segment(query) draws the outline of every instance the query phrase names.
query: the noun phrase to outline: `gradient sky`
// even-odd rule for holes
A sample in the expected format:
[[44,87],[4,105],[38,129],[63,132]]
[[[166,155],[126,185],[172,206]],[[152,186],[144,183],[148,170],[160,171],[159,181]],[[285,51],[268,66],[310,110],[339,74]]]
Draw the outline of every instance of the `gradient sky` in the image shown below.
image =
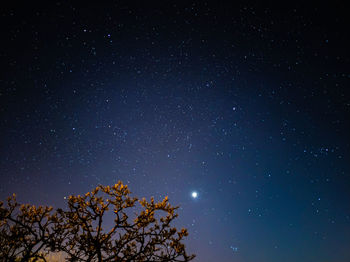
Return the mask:
[[[283,262],[350,262],[350,169],[349,138],[346,134],[350,131],[349,50],[348,16],[343,6],[289,6],[231,5],[186,1],[186,5],[164,0],[162,4],[133,5],[116,1],[108,4],[78,5],[68,1],[52,2],[45,5],[2,6],[0,13],[1,36],[0,49],[0,200],[15,192],[21,202],[64,206],[64,196],[85,193],[99,184],[109,185],[122,179],[136,196],[155,196],[158,200],[168,194],[171,203],[181,206],[176,224],[189,228],[188,251],[197,254],[196,261]],[[199,192],[196,200],[191,197],[192,191]]]

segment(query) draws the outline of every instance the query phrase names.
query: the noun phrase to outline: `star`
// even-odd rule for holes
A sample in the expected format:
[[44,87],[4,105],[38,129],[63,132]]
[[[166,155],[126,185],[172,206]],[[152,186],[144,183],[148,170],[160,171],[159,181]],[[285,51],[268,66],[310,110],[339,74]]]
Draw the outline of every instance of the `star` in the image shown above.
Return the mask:
[[198,193],[195,191],[194,190],[191,194],[192,198],[196,199],[198,197]]

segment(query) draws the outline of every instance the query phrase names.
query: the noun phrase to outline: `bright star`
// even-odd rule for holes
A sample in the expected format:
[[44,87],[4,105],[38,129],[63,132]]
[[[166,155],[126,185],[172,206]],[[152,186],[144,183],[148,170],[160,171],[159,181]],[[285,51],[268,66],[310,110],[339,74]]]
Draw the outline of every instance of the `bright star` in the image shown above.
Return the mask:
[[191,195],[192,197],[193,198],[197,198],[198,197],[198,193],[194,191],[194,193],[193,191]]

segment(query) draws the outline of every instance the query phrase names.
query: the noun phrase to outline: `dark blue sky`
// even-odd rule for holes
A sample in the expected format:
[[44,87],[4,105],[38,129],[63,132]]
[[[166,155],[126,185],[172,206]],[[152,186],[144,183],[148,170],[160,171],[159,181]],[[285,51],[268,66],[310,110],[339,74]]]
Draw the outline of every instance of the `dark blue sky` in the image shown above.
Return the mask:
[[[4,6],[0,13],[2,37],[0,44],[0,121],[0,196],[2,200],[14,191],[22,202],[63,206],[65,195],[86,193],[99,184],[113,184],[119,180],[127,184],[136,196],[155,196],[158,200],[168,194],[172,204],[181,206],[177,225],[187,227],[190,233],[187,245],[189,252],[198,254],[195,261],[280,262],[337,261],[350,262],[350,245],[349,112],[350,101],[349,82],[349,51],[348,18],[341,6],[291,6],[229,5],[200,2],[132,5],[120,2],[100,5],[75,5],[63,1],[42,6]],[[198,191],[198,199],[191,198],[191,191]]]

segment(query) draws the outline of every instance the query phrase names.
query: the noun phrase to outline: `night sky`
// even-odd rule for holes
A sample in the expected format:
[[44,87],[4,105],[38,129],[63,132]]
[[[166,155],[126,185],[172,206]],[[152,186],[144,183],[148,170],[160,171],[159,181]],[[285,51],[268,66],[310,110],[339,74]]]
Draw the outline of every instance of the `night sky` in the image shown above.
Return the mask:
[[1,40],[0,51],[0,200],[15,192],[20,202],[64,207],[66,195],[85,193],[99,184],[111,185],[120,180],[128,184],[135,197],[154,196],[158,200],[168,195],[172,204],[181,206],[176,225],[187,227],[190,234],[186,243],[188,252],[197,254],[195,261],[277,262],[350,261],[350,146],[348,134],[350,130],[350,87],[349,16],[343,6],[269,6],[196,2],[180,3],[165,1],[161,4],[135,4],[115,2],[94,5],[47,1],[46,5],[22,5],[2,6],[0,13]]

